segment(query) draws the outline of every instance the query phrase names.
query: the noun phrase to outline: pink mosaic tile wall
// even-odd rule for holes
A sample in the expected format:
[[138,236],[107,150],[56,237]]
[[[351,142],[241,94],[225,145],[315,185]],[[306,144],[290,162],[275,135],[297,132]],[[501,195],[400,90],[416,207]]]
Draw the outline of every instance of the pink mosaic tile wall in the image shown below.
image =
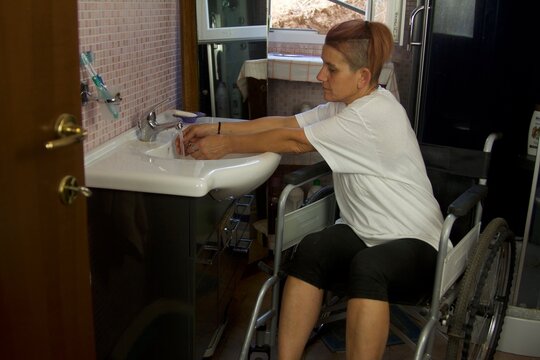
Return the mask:
[[[119,119],[114,119],[105,105],[92,101],[82,107],[82,124],[89,134],[84,146],[86,152],[135,126],[140,116],[151,107],[163,101],[157,108],[158,112],[175,107],[181,108],[181,64],[179,48],[179,0],[78,0],[80,51],[91,51],[93,55],[93,67],[100,74],[110,90],[119,91],[122,98]],[[81,69],[81,79],[89,81],[91,93],[97,93],[85,69]]]
[[325,102],[321,85],[320,83],[281,80],[275,79],[268,79],[268,111],[269,115],[287,116],[301,112],[302,105],[307,105],[310,107],[314,107]]

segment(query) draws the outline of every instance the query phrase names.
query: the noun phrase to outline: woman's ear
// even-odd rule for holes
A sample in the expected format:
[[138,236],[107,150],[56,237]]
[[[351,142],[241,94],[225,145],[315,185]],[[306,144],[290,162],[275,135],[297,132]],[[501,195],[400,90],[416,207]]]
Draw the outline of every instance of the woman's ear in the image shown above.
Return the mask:
[[360,89],[370,85],[371,81],[371,74],[370,70],[366,67],[364,67],[357,70],[357,88]]

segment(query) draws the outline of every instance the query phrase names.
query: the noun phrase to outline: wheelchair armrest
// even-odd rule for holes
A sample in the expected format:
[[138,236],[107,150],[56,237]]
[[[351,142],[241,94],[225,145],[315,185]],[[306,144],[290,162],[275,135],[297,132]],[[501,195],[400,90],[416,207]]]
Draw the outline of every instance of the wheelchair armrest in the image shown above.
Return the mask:
[[283,180],[285,184],[297,185],[307,181],[310,179],[315,178],[319,176],[325,175],[331,172],[331,169],[325,161],[320,162],[315,164],[305,166],[283,176]]
[[471,209],[475,205],[486,197],[488,191],[487,186],[477,184],[472,186],[468,189],[449,205],[448,209],[448,213],[460,217],[466,215]]

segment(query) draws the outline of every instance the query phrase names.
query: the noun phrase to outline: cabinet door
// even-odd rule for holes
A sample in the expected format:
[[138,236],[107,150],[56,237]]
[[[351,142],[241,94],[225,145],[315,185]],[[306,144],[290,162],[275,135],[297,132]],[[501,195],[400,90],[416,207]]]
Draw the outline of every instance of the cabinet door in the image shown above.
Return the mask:
[[191,200],[190,205],[190,237],[195,253],[195,300],[194,343],[195,348],[194,359],[198,359],[204,356],[208,348],[212,346],[212,342],[214,335],[220,326],[218,289],[220,285],[219,266],[219,255],[223,248],[220,242],[219,230],[222,225],[224,215],[231,204],[230,200],[217,202],[209,196]]
[[91,257],[93,303],[97,354],[97,359],[190,359],[193,353],[193,326],[194,312],[193,257],[189,247],[189,201],[182,197],[103,189],[93,189],[93,196],[88,200],[89,220],[89,241]]
[[219,326],[218,315],[218,289],[219,285],[218,262],[218,257],[219,251],[217,247],[210,245],[213,240],[217,239],[216,233],[213,233],[209,240],[209,244],[199,247],[196,259],[196,287],[194,335],[195,352],[194,359],[199,359],[204,357],[206,351],[211,345],[213,336]]

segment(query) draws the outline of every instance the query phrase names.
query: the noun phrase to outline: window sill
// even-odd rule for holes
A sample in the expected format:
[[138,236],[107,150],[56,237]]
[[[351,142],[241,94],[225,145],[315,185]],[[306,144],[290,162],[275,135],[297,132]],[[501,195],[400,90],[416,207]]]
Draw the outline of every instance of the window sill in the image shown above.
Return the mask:
[[321,57],[300,55],[276,54],[269,53],[268,56],[268,77],[274,79],[293,81],[315,82],[319,82],[316,78],[322,66],[322,61]]
[[[267,59],[249,60],[244,63],[237,80],[237,85],[245,97],[247,94],[247,83],[246,78],[251,77],[262,80],[267,79],[275,79],[280,80],[319,83],[316,77],[320,70],[322,65],[322,59],[317,56],[295,55],[269,53]],[[379,80],[379,84],[389,90],[399,100],[396,76],[394,70],[394,64],[390,62],[384,65]]]

